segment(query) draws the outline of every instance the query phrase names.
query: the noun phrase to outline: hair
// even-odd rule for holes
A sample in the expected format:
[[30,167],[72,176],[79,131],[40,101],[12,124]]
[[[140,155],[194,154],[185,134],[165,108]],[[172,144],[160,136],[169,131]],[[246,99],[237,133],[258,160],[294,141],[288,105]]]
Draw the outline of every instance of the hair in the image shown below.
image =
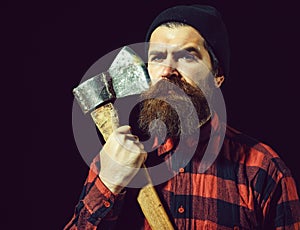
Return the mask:
[[[215,54],[214,53],[212,48],[204,38],[204,48],[207,50],[210,57],[211,62],[212,66],[212,74],[215,76],[220,76],[224,75],[223,71]],[[167,22],[160,25],[162,26],[165,26],[169,28],[175,28],[187,26],[191,26],[187,24],[186,23],[174,21],[169,21],[171,22]],[[198,32],[200,33],[199,30]]]

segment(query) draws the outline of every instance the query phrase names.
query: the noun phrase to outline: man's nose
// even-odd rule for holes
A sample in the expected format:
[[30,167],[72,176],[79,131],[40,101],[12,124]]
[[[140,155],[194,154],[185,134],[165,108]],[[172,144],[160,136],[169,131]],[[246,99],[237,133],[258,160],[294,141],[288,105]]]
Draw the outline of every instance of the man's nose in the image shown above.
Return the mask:
[[178,77],[179,75],[179,73],[177,69],[176,68],[169,65],[165,65],[167,66],[163,66],[162,72],[161,75],[162,78],[166,78],[170,79],[168,78]]

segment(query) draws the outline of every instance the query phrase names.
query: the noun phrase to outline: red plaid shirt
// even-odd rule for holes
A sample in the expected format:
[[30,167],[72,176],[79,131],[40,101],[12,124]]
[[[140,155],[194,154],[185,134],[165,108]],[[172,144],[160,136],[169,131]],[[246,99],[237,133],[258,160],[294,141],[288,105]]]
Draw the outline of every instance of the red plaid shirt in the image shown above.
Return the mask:
[[[271,148],[227,126],[221,124],[215,115],[211,122],[202,127],[199,141],[189,141],[187,145],[198,145],[196,153],[188,164],[183,168],[176,167],[176,160],[171,164],[169,169],[174,172],[174,176],[166,182],[155,187],[168,214],[176,229],[300,229],[300,205],[294,180],[289,170],[283,162]],[[93,162],[73,217],[64,229],[82,230],[87,229],[150,229],[149,225],[145,219],[136,199],[139,189],[127,188],[124,193],[117,195],[112,194],[105,186],[98,177],[99,165],[99,157],[96,157]],[[213,164],[204,172],[199,172],[200,161],[208,142],[208,134],[212,127],[215,131],[226,130],[225,138],[223,143],[217,143],[220,139],[218,135],[214,135],[214,145],[222,144],[220,152]],[[155,159],[169,159],[173,152],[173,144],[170,140],[156,149],[147,160],[148,165]],[[184,152],[183,148],[175,151]]]

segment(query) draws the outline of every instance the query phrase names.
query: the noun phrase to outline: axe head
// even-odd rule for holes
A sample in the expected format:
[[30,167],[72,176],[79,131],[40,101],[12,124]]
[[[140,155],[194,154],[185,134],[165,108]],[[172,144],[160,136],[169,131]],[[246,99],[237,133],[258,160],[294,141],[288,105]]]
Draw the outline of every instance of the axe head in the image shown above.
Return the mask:
[[82,83],[77,87],[73,89],[73,93],[80,106],[84,113],[87,113],[93,110],[97,107],[108,102],[110,102],[115,99],[125,97],[131,95],[139,94],[148,89],[150,80],[146,67],[142,59],[130,48],[125,46],[121,50],[117,55],[111,65],[108,71],[99,74],[89,79]]

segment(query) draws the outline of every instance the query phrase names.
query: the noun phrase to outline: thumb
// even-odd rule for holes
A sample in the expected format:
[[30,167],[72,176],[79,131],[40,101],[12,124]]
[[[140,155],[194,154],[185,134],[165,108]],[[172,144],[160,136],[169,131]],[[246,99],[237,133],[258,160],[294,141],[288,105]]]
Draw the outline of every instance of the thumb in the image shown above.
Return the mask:
[[125,134],[129,134],[130,133],[131,127],[129,125],[126,125],[118,127],[115,131],[118,133]]

